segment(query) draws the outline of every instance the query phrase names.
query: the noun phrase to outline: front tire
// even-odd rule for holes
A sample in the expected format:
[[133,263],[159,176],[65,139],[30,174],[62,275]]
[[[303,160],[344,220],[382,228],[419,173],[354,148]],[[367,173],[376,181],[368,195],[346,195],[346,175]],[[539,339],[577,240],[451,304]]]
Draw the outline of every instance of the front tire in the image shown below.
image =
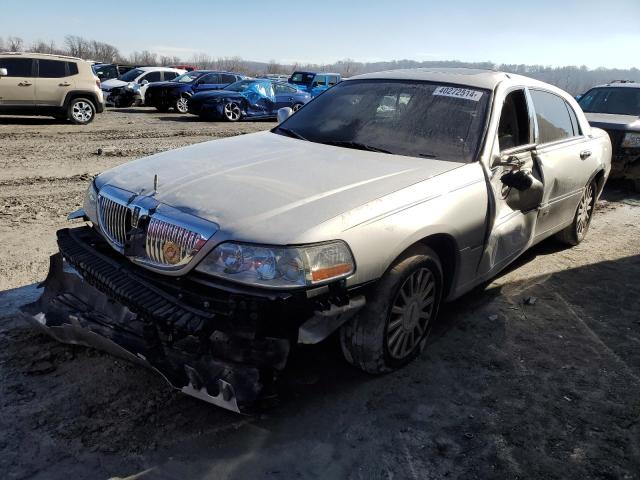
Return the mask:
[[340,329],[340,341],[344,357],[350,363],[369,373],[377,374],[391,371],[406,365],[419,355],[425,347],[430,330],[437,317],[442,294],[443,277],[441,263],[436,253],[425,245],[414,246],[392,266],[381,279],[368,297],[366,306],[350,321]]
[[291,108],[292,108],[292,111],[295,112],[301,108],[304,104],[300,103],[294,103]]
[[74,98],[69,104],[67,111],[67,116],[73,124],[84,125],[90,123],[95,118],[96,110],[94,104],[89,100],[85,98]]
[[587,185],[584,190],[576,211],[572,224],[556,234],[557,239],[562,242],[572,246],[577,246],[584,239],[589,228],[595,206],[597,186],[595,179]]
[[235,102],[227,102],[223,108],[223,117],[228,121],[232,122],[236,122],[240,120],[242,115],[242,111],[239,105]]
[[189,98],[182,96],[175,102],[174,109],[175,109],[177,113],[185,114],[188,113],[188,99]]

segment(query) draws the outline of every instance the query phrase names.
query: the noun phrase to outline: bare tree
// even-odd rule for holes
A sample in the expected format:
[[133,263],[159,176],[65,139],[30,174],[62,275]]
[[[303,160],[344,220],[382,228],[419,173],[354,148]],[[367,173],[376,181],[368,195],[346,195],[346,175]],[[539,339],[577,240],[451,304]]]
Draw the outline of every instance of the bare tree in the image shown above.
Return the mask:
[[270,74],[277,74],[282,73],[283,69],[281,65],[274,60],[272,58],[267,65],[265,73]]
[[142,52],[135,51],[130,54],[129,60],[132,64],[137,65],[153,66],[158,64],[157,55],[156,53],[146,50],[140,51]]
[[191,63],[199,69],[209,69],[214,68],[215,63],[212,57],[205,53],[196,53],[191,58]]
[[63,54],[67,52],[65,52],[56,48],[55,44],[52,40],[48,43],[42,40],[38,40],[33,42],[29,50],[36,53],[57,54]]
[[13,52],[19,52],[23,51],[24,43],[22,38],[14,36],[11,36],[7,37],[7,47],[8,51]]

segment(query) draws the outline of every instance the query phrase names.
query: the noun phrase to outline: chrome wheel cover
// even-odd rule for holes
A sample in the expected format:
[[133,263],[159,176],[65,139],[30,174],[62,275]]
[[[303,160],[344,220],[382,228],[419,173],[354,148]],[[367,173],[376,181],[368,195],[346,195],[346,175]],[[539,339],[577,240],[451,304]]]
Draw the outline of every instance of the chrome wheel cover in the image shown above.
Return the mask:
[[402,284],[392,304],[387,327],[385,339],[387,350],[391,357],[398,360],[402,360],[412,353],[416,347],[423,339],[429,328],[436,299],[436,286],[435,279],[431,271],[426,268],[421,268],[409,276]]
[[590,222],[593,210],[594,189],[593,184],[589,184],[585,189],[579,204],[577,212],[576,225],[576,233],[579,239],[585,234]]
[[184,97],[182,97],[176,101],[176,110],[180,113],[187,113],[188,111],[188,99]]
[[299,103],[297,103],[293,105],[292,110],[295,112],[299,110],[303,105]]
[[85,123],[91,120],[93,113],[93,107],[88,102],[80,101],[73,104],[72,110],[72,116],[74,120],[81,123]]
[[240,119],[241,114],[241,110],[239,106],[233,102],[229,102],[224,107],[224,114],[226,118],[232,121],[236,121]]

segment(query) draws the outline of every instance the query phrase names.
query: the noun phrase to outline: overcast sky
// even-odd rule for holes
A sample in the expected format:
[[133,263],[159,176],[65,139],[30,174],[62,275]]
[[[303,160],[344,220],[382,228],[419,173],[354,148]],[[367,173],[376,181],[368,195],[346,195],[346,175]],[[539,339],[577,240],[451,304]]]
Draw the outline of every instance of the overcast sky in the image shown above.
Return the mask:
[[249,60],[263,61],[329,63],[348,57],[360,61],[374,61],[398,59],[482,61],[553,65],[586,65],[590,67],[640,67],[640,0],[617,0],[612,2],[585,0],[538,0],[534,2],[521,2],[517,0],[454,0],[438,1],[400,0],[383,2],[361,0],[279,1],[131,0],[125,1],[33,0],[17,1],[1,0],[0,36],[20,36],[28,43],[38,39],[53,40],[61,46],[65,35],[72,34],[113,44],[123,53],[147,49],[161,54],[188,57],[199,51],[217,57],[237,55]]

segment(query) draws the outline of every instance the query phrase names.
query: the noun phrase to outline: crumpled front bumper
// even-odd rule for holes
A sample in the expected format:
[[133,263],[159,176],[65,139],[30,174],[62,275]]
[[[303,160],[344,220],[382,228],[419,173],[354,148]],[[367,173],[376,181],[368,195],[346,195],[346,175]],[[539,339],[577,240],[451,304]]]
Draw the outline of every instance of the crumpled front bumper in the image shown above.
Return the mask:
[[36,302],[23,307],[35,326],[60,342],[94,347],[150,368],[163,376],[174,388],[215,405],[240,413],[250,412],[275,395],[276,380],[285,367],[292,343],[317,343],[330,334],[364,305],[364,297],[358,296],[339,305],[321,297],[318,304],[306,299],[300,305],[290,294],[270,294],[266,297],[251,296],[243,292],[225,291],[182,278],[178,280],[151,273],[132,264],[115,252],[88,226],[58,231],[59,253],[51,256],[49,273],[43,284],[44,292]]

